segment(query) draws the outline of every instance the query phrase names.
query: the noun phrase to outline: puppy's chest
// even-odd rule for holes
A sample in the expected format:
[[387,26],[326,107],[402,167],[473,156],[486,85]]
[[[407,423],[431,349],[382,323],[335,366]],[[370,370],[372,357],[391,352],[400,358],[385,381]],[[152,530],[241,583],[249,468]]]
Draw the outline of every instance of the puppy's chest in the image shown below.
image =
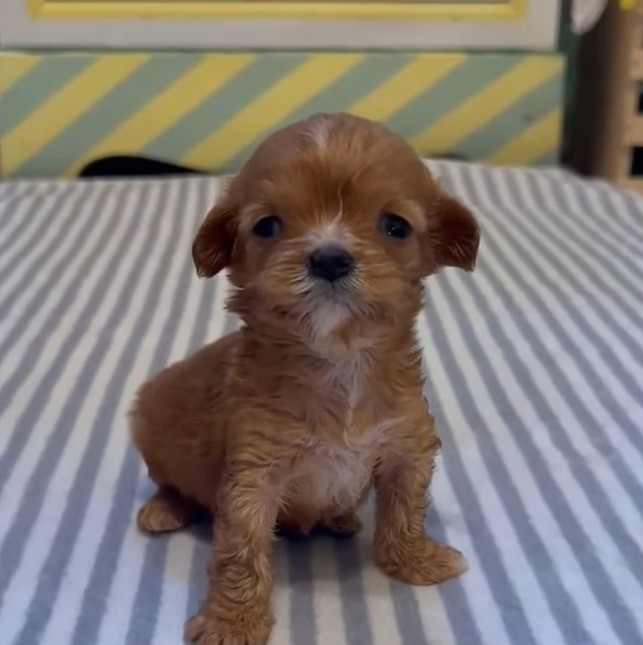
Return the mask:
[[378,378],[360,356],[347,358],[343,363],[324,370],[314,388],[304,394],[302,401],[305,409],[304,413],[310,434],[317,437],[325,436],[336,440],[347,435],[358,437],[372,435],[374,427],[384,418],[388,418],[393,407],[386,383],[382,378]]
[[375,428],[373,434],[345,444],[334,444],[312,439],[306,448],[306,454],[295,471],[291,488],[291,492],[298,502],[322,508],[329,507],[338,507],[348,509],[356,505],[370,481],[376,460],[379,434]]
[[325,376],[326,387],[310,394],[308,401],[310,422],[304,448],[305,455],[293,483],[293,487],[301,501],[319,506],[336,506],[348,508],[356,504],[370,482],[377,457],[388,430],[392,424],[387,410],[381,407],[382,398],[372,386],[372,380],[360,370],[351,365],[340,366]]

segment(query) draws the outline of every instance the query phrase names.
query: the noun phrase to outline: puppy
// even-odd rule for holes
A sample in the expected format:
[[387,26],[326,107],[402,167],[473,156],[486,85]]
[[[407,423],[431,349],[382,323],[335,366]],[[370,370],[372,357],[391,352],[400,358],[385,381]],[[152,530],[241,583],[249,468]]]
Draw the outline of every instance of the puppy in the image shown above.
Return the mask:
[[159,490],[138,511],[140,529],[155,532],[180,529],[207,512],[215,517],[209,595],[198,613],[186,624],[186,638],[202,645],[264,645],[274,624],[269,605],[271,583],[270,548],[276,525],[307,535],[314,527],[346,534],[360,529],[356,511],[373,486],[376,492],[375,558],[384,573],[417,586],[436,583],[460,574],[466,566],[460,553],[425,534],[424,518],[434,459],[440,444],[422,394],[421,353],[413,327],[422,302],[422,279],[446,265],[473,270],[479,241],[478,225],[469,210],[443,191],[409,146],[381,125],[349,115],[317,115],[270,135],[229,185],[205,219],[194,240],[193,255],[198,274],[209,278],[227,267],[233,288],[227,307],[243,320],[243,328],[163,371],[141,388],[132,415],[132,436]]

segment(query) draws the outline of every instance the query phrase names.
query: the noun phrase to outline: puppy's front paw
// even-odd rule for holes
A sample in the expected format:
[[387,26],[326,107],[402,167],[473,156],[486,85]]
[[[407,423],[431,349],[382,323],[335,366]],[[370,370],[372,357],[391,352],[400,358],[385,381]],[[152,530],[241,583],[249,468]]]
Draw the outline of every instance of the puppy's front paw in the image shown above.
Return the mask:
[[412,585],[423,586],[436,584],[457,576],[464,572],[467,568],[467,562],[463,555],[457,550],[427,537],[421,540],[402,546],[398,543],[392,543],[376,546],[376,557],[377,563],[383,571],[392,577]]
[[184,635],[186,641],[192,642],[198,645],[266,645],[275,619],[268,613],[258,614],[252,611],[244,612],[240,609],[234,612],[224,613],[205,604],[199,612],[186,623]]

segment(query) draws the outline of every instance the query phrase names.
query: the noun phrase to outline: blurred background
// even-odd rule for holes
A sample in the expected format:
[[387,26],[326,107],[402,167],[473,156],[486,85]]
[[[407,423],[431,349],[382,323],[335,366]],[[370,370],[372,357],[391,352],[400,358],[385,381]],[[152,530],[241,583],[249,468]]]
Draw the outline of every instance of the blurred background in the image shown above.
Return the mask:
[[631,0],[453,0],[342,2],[167,0],[2,0],[0,7],[0,173],[3,178],[70,177],[82,174],[142,174],[191,170],[225,173],[236,170],[266,132],[317,111],[348,111],[382,121],[411,142],[420,155],[519,166],[565,165],[635,187],[643,170],[643,122],[639,116],[639,79],[643,79],[642,14],[641,4]]

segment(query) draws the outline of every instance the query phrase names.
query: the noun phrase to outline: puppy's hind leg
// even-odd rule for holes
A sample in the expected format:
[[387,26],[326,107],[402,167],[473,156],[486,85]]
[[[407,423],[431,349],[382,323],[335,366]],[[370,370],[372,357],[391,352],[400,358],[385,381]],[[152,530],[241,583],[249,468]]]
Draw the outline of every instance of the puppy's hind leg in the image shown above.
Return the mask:
[[174,531],[185,527],[205,517],[208,513],[201,506],[185,497],[173,488],[163,486],[142,505],[137,514],[137,523],[140,530],[147,532],[154,533]]

